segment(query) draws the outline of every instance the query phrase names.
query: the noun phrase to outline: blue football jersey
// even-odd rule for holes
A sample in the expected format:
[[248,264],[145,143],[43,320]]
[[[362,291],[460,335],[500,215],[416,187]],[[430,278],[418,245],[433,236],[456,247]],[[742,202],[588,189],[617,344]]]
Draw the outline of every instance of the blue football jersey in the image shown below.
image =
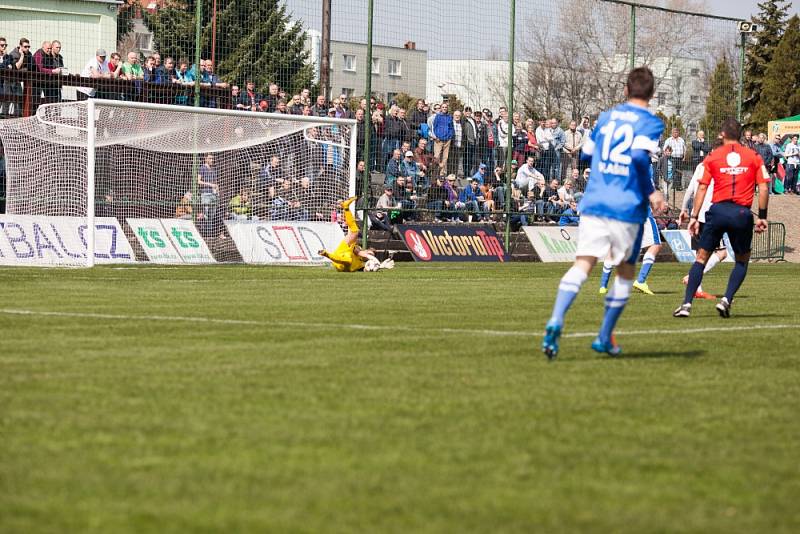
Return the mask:
[[664,129],[664,123],[647,109],[629,103],[625,103],[601,114],[595,127],[583,147],[584,157],[591,156],[591,173],[579,209],[581,214],[605,217],[633,223],[644,223],[649,211],[649,195],[654,191],[650,154],[658,152],[658,142]]

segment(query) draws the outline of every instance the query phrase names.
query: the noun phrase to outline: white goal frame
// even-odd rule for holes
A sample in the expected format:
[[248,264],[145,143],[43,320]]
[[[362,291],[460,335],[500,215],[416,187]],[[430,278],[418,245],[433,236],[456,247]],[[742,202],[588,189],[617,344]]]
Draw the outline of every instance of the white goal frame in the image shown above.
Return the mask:
[[[357,138],[357,120],[350,119],[297,115],[291,115],[187,106],[98,99],[91,99],[86,100],[86,136],[87,144],[86,148],[87,196],[86,207],[87,227],[86,246],[86,267],[93,267],[95,263],[95,188],[96,138],[97,131],[96,120],[98,107],[127,108],[184,113],[190,115],[204,115],[238,117],[252,119],[261,117],[276,120],[304,123],[315,125],[325,124],[332,125],[346,125],[350,127],[350,136],[349,145],[336,144],[350,149],[349,156],[349,183],[348,190],[350,196],[356,196]],[[46,124],[55,124],[44,119],[44,112],[47,108],[64,105],[56,103],[40,106],[37,112],[37,119]],[[58,123],[58,127],[82,130],[81,126],[71,126]],[[307,131],[303,130],[304,137],[308,140]]]

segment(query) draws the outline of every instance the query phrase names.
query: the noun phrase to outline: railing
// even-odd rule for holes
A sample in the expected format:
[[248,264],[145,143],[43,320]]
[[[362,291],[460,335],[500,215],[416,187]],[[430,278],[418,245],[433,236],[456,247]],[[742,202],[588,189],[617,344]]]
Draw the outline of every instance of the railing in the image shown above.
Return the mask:
[[[5,88],[0,94],[0,102],[13,103],[17,110],[14,115],[26,117],[33,115],[40,104],[61,101],[61,89],[68,87],[77,89],[79,99],[83,93],[80,88],[94,89],[99,98],[170,104],[182,103],[194,105],[194,86],[174,83],[160,84],[135,80],[126,80],[110,78],[88,78],[77,75],[63,75],[11,70],[0,70],[0,82]],[[232,109],[231,89],[204,85],[200,89],[201,105],[226,109]]]
[[751,259],[758,260],[785,261],[785,241],[786,233],[785,224],[778,222],[770,222],[766,231],[760,234],[754,233],[752,244]]

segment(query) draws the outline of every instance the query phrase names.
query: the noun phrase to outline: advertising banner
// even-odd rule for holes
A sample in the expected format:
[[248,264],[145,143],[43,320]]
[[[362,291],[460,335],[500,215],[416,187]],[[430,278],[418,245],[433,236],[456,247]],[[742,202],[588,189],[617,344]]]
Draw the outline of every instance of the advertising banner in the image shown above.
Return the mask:
[[323,222],[254,221],[226,221],[226,227],[245,263],[304,263],[329,264],[330,260],[316,254],[321,249],[332,251],[340,244],[344,237],[341,227],[337,223]]
[[[691,237],[688,230],[663,230],[662,233],[664,239],[670,247],[677,260],[684,263],[694,263],[696,256],[695,252],[691,248]],[[727,251],[727,255],[723,262],[733,262],[735,255],[731,246],[727,233],[723,234],[722,243]]]
[[477,226],[457,226],[447,225],[418,227],[420,226],[397,225],[398,230],[415,261],[450,261],[505,262],[507,259],[502,242],[491,227]]
[[[87,245],[86,240],[87,227],[84,217],[13,215],[0,215],[0,264],[7,265],[79,265],[85,262]],[[95,221],[95,263],[103,264],[132,263],[136,261],[130,245],[118,221],[111,217],[97,217]]]
[[153,219],[128,218],[126,220],[137,240],[147,256],[150,262],[162,264],[182,264],[183,260],[169,238],[160,220]]
[[577,248],[578,231],[578,227],[551,227],[525,226],[523,229],[542,262],[574,262]]
[[694,263],[695,259],[695,253],[691,248],[691,238],[688,230],[663,230],[662,233],[664,239],[671,249],[678,262],[685,263]]
[[184,262],[196,264],[201,263],[214,263],[216,262],[207,245],[191,220],[181,219],[161,219],[164,228],[174,247],[180,255]]

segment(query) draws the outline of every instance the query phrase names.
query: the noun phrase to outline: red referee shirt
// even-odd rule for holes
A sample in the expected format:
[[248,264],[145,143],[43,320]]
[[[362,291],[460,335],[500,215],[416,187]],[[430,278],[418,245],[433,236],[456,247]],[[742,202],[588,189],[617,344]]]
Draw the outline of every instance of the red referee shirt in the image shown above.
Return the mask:
[[769,183],[770,179],[766,173],[762,158],[754,151],[737,143],[724,145],[711,152],[703,162],[704,174],[699,183],[707,185],[714,181],[712,204],[729,201],[748,207],[752,205],[756,184]]

